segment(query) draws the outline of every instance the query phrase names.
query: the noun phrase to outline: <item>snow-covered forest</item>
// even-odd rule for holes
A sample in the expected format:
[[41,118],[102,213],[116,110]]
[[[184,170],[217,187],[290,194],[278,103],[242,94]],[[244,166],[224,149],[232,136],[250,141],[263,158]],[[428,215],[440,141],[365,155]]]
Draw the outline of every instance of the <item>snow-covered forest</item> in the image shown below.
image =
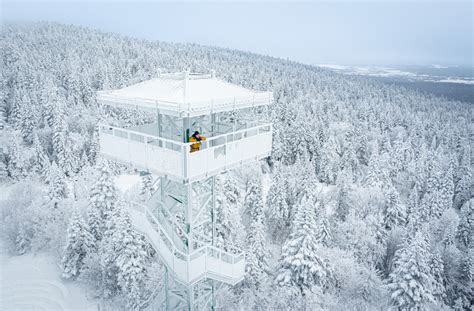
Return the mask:
[[189,44],[174,44],[135,39],[79,27],[48,23],[6,24],[0,31],[0,191],[9,197],[1,205],[1,234],[12,255],[40,252],[54,253],[63,272],[62,277],[79,283],[107,309],[145,309],[162,285],[162,266],[145,238],[133,230],[127,210],[131,199],[141,199],[151,192],[152,181],[144,177],[141,188],[123,195],[114,184],[115,176],[128,172],[126,168],[99,158],[98,122],[112,116],[130,124],[146,121],[146,117],[132,112],[107,109],[96,104],[96,90],[119,88],[155,77],[160,72],[174,72],[189,68],[194,72],[208,72],[213,68],[222,79],[251,89],[274,91],[275,102],[261,114],[275,124],[272,157],[258,165],[235,171],[218,181],[218,235],[224,245],[235,245],[245,250],[247,260],[246,279],[235,287],[223,287],[218,296],[218,307],[231,310],[440,310],[469,310],[473,303],[474,245],[474,210],[471,150],[473,106],[413,91],[290,61],[233,50]]

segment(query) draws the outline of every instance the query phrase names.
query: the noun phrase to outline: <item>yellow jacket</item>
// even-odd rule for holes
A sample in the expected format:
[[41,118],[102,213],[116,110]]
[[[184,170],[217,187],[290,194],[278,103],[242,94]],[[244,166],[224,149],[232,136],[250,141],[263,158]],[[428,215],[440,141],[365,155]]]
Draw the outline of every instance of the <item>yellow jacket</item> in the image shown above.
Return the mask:
[[206,140],[206,138],[205,137],[201,135],[201,141],[200,140],[199,142],[194,136],[189,137],[189,142],[194,142],[194,144],[191,144],[191,152],[195,152],[200,150],[201,144],[201,142]]

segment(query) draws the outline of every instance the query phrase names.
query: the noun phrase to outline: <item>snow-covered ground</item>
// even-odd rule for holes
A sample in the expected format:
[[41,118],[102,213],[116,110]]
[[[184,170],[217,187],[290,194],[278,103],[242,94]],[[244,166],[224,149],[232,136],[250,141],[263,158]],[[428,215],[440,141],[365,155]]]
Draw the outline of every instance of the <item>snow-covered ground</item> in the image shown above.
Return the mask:
[[52,256],[45,254],[28,254],[20,256],[12,256],[6,253],[5,248],[0,243],[0,310],[10,311],[23,310],[43,310],[47,311],[64,310],[98,310],[98,303],[92,299],[86,297],[85,291],[76,283],[62,280],[60,276],[60,270]]

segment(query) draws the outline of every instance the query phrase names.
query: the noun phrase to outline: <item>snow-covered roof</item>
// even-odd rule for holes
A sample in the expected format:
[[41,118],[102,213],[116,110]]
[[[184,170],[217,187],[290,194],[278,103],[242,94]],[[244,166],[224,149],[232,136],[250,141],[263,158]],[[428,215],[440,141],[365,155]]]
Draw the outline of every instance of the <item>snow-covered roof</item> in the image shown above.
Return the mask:
[[264,105],[268,105],[273,99],[273,92],[257,92],[220,80],[213,75],[195,74],[185,73],[163,74],[159,77],[117,90],[98,91],[97,98],[99,103],[118,107],[154,111],[158,110],[163,114],[179,116],[198,116],[213,113]]

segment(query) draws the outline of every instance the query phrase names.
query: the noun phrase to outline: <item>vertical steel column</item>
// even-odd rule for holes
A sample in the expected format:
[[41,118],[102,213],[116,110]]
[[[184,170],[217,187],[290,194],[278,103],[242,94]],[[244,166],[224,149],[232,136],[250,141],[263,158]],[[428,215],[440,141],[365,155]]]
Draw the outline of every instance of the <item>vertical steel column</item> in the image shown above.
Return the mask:
[[193,311],[195,309],[194,306],[194,290],[193,286],[189,286],[187,287],[188,303],[188,309],[189,311]]
[[192,194],[193,190],[192,188],[193,184],[188,182],[188,183],[184,185],[186,188],[186,196],[185,213],[185,217],[186,231],[188,235],[188,247],[187,245],[188,250],[188,254],[190,254],[193,250],[193,232],[192,228],[193,222],[193,207]]
[[168,268],[165,266],[164,265],[165,269],[165,277],[164,275],[165,280],[164,284],[165,296],[165,310],[169,310],[170,309],[169,294],[169,289],[170,291],[169,284],[169,279],[168,281],[169,275]]
[[158,132],[158,136],[161,137],[161,133],[162,121],[162,115],[161,115],[159,110],[157,108],[157,122]]
[[[210,178],[212,178],[211,183],[211,197],[212,203],[211,201],[212,233],[212,246],[216,246],[217,241],[216,240],[216,217],[215,213],[216,207],[216,177],[215,175]],[[210,280],[211,284],[211,310],[215,310],[215,282],[214,280]]]

